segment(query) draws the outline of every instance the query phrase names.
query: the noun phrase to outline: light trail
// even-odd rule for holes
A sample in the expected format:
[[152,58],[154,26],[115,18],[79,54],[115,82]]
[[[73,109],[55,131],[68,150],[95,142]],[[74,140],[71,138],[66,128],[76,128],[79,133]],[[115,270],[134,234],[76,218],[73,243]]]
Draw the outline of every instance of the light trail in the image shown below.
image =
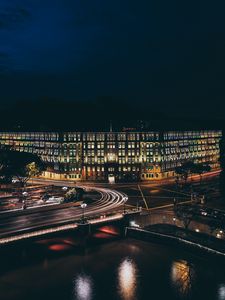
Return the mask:
[[35,237],[43,235],[57,232],[72,229],[76,228],[79,226],[76,224],[70,224],[62,226],[46,229],[34,231],[30,233],[19,234],[19,235],[3,238],[0,239],[0,244],[4,244],[17,241],[24,239]]
[[[50,229],[45,229],[41,230],[42,227],[47,226],[60,226],[68,226],[64,223],[69,222],[76,222],[81,219],[82,215],[82,209],[79,207],[72,207],[63,209],[35,212],[31,214],[27,215],[21,215],[3,218],[4,217],[0,218],[0,238],[3,237],[4,238],[7,234],[9,241],[17,240],[16,236],[24,236],[20,238],[25,238],[32,237],[32,234],[37,234],[33,232],[41,232],[43,232],[38,235],[48,234]],[[127,195],[124,193],[109,189],[103,188],[92,187],[91,190],[100,193],[100,199],[91,204],[89,204],[85,210],[85,217],[94,217],[103,215],[116,209],[122,206],[128,199]],[[111,220],[116,218],[111,216]],[[85,188],[85,186],[80,186],[78,187]],[[104,221],[99,219],[100,223]],[[28,230],[32,233],[26,233]]]

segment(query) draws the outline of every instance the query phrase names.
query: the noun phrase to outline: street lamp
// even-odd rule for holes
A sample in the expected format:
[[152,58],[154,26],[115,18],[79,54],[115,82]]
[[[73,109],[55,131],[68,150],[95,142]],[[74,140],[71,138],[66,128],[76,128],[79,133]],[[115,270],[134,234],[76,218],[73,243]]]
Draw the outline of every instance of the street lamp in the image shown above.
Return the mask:
[[136,206],[137,212],[139,209],[139,198],[137,198]]
[[123,204],[123,209],[124,213],[123,211],[124,215],[126,213],[125,208],[125,204],[128,199],[128,197],[123,197],[124,203],[123,202],[124,206]]
[[25,190],[22,194],[24,198],[23,200],[23,204],[22,208],[25,209],[26,209],[26,198],[28,195],[28,194]]
[[87,204],[86,203],[82,203],[81,205],[82,211],[83,209],[82,216],[82,222],[84,225],[84,219],[85,209],[87,206]]
[[173,201],[173,205],[174,209],[175,210],[177,206],[177,199],[174,197]]

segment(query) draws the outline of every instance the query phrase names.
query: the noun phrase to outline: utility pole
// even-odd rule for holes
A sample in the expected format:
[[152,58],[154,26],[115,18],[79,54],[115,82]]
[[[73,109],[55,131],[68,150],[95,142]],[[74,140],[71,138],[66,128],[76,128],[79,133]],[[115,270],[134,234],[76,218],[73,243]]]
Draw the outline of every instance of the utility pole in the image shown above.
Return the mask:
[[177,205],[177,201],[175,197],[174,196],[173,202],[174,206],[174,210],[175,210]]

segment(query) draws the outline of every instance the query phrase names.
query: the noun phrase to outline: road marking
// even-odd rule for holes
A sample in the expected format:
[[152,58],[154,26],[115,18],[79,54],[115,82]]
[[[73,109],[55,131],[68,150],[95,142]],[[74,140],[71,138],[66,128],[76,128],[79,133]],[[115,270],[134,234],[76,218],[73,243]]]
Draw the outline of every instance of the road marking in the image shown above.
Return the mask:
[[[173,204],[168,204],[166,205],[158,206],[151,208],[143,208],[143,210],[148,210],[148,211],[160,209],[169,207],[173,207],[175,205]],[[193,202],[190,200],[186,201],[185,201],[178,203],[180,204],[184,204]],[[128,204],[130,205],[127,204],[126,206],[128,207],[132,207],[134,208],[137,206],[132,205]]]
[[[156,196],[150,195],[152,196],[145,196],[146,199],[150,198],[153,199],[172,199],[176,198],[181,199],[185,199],[185,197],[180,197],[182,196],[176,197],[172,196],[168,197],[170,196]],[[141,198],[141,196],[129,196],[129,200],[131,198]],[[189,197],[188,199],[190,199]]]
[[187,196],[191,196],[191,194],[189,194],[177,191],[167,189],[163,188],[159,188],[159,190],[166,191],[177,194],[179,194]]
[[148,206],[146,200],[142,191],[139,185],[138,184],[138,188],[140,192],[146,207],[148,210]]
[[[172,207],[175,205],[173,204],[169,204],[167,205],[159,206],[157,207],[151,208],[148,210],[154,210],[168,207]],[[189,203],[193,202],[189,200],[189,201],[180,202],[179,205],[182,204]]]

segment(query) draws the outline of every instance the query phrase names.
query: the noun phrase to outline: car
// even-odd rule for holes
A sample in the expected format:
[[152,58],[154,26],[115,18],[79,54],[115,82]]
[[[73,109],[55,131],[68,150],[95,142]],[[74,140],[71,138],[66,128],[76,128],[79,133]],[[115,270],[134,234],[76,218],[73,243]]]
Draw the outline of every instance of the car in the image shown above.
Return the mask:
[[12,179],[12,183],[19,183],[19,180],[17,179]]
[[209,214],[205,211],[201,211],[201,215],[206,216]]
[[64,197],[51,196],[46,202],[47,203],[63,203],[64,201]]

